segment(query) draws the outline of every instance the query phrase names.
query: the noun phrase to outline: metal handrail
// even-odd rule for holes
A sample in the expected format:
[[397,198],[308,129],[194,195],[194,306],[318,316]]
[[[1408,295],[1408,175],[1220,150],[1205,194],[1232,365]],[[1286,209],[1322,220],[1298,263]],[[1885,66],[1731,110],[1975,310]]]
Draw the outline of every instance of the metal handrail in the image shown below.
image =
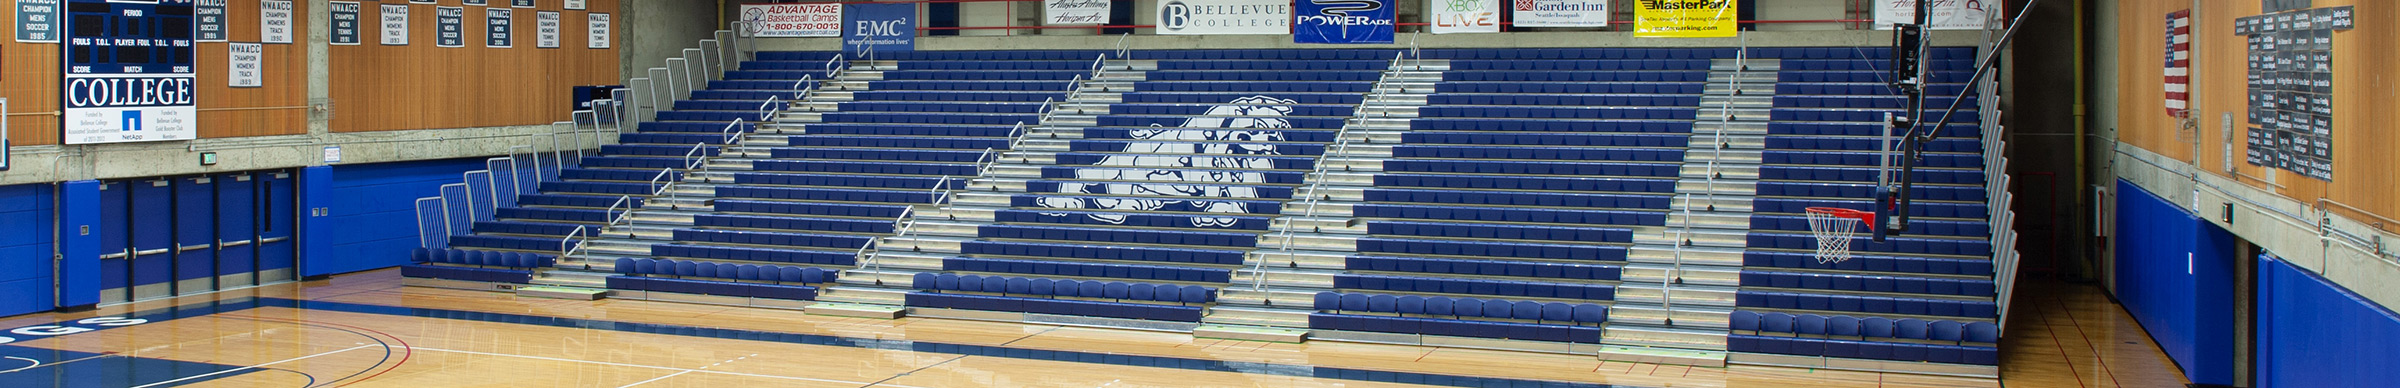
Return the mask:
[[770,96],[770,98],[762,103],[755,111],[759,113],[758,120],[763,121],[769,120],[783,110],[778,104],[783,102],[779,96]]
[[817,85],[812,74],[804,74],[802,79],[796,81],[792,88],[794,91],[792,101],[797,102],[807,99],[815,90]]
[[[1381,89],[1395,75],[1401,72],[1400,64],[1405,53],[1396,53],[1387,68],[1371,86],[1367,96],[1362,96],[1362,100],[1354,109],[1353,116],[1335,133],[1335,143],[1318,156],[1313,171],[1303,177],[1314,177],[1315,181],[1307,188],[1303,217],[1313,217],[1320,200],[1320,194],[1328,173],[1326,159],[1335,154],[1345,154],[1351,142],[1347,134],[1354,125],[1364,125],[1367,118],[1367,107],[1387,101],[1388,94]],[[1251,292],[1263,291],[1267,258],[1260,257],[1251,269]],[[1279,250],[1288,255],[1296,230],[1292,222],[1287,219],[1281,233]]]
[[1094,62],[1090,65],[1091,74],[1093,79],[1098,79],[1104,69],[1104,65],[1107,54],[1097,55]]
[[[1741,95],[1743,76],[1747,71],[1747,44],[1744,36],[1737,51],[1736,64],[1730,78],[1731,86],[1725,99],[1720,105],[1720,121],[1712,132],[1711,144],[1712,154],[1705,171],[1705,187],[1702,193],[1710,200],[1709,207],[1713,212],[1716,198],[1715,188],[1724,151],[1729,146],[1725,138],[1725,131],[1733,116],[1732,103]],[[1678,195],[1683,201],[1681,222],[1682,226],[1676,230],[1676,239],[1670,269],[1661,277],[1661,304],[1668,316],[1666,322],[1672,326],[1672,285],[1681,283],[1682,266],[1684,259],[1686,246],[1692,245],[1691,236],[1693,221],[1693,196],[1690,192]]]
[[829,79],[839,78],[837,77],[848,68],[848,64],[844,59],[845,54],[841,53],[837,53],[834,57],[830,58],[824,65],[825,72]]
[[1131,33],[1120,34],[1120,38],[1116,44],[1116,57],[1120,59],[1125,59],[1129,56],[1130,50],[1127,39],[1130,37]]

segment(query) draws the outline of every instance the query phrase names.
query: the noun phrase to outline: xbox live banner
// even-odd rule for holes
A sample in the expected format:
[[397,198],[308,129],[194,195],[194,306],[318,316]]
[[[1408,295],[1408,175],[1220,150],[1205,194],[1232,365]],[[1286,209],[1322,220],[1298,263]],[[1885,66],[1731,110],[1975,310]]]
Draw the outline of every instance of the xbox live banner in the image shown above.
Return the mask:
[[1678,37],[1689,38],[1734,37],[1737,33],[1736,22],[1738,17],[1737,6],[1733,0],[1635,0],[1635,37]]

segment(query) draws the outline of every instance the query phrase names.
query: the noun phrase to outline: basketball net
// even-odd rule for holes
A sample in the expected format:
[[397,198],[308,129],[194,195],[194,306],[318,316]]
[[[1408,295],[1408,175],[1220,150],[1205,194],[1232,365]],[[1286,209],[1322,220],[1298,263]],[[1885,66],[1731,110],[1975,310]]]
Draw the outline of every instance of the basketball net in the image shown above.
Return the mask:
[[1862,223],[1873,216],[1873,213],[1841,208],[1812,207],[1805,210],[1811,233],[1818,244],[1815,255],[1816,260],[1821,264],[1839,263],[1851,258],[1851,243],[1857,236]]

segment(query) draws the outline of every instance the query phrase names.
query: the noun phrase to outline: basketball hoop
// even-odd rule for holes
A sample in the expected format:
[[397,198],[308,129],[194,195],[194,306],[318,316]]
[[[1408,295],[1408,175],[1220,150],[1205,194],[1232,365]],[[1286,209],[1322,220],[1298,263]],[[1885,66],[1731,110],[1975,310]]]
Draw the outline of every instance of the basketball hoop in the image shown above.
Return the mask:
[[[1875,215],[1870,212],[1843,208],[1823,207],[1808,207],[1805,212],[1811,232],[1818,244],[1815,257],[1821,264],[1843,262],[1851,257],[1851,242],[1858,234],[1859,226],[1872,219]],[[1867,231],[1872,232],[1873,226],[1868,224]]]

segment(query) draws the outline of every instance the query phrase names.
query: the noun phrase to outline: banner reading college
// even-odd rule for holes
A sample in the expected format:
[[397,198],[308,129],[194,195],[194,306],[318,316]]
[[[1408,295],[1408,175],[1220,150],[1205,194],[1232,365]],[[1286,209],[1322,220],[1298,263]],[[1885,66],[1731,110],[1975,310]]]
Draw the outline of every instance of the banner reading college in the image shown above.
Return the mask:
[[1736,21],[1738,14],[1734,0],[1635,0],[1635,37],[1671,37],[1690,38],[1733,37],[1737,35]]

